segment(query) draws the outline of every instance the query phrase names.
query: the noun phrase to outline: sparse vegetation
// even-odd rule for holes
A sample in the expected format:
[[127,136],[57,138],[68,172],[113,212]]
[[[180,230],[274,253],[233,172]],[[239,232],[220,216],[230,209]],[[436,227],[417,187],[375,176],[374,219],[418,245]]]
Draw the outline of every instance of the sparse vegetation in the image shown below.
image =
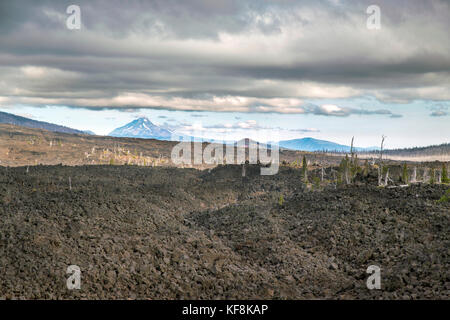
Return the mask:
[[408,182],[408,170],[407,165],[408,164],[404,163],[402,169],[402,181],[404,184],[408,184],[409,180]]
[[340,184],[344,183],[345,180],[346,182],[346,176],[348,164],[348,156],[346,155],[341,161],[339,165],[338,172],[337,183]]
[[281,194],[279,197],[278,204],[279,206],[283,206],[284,202],[284,196]]
[[320,188],[321,179],[317,176],[313,177],[313,185],[316,190],[319,190]]
[[443,203],[450,202],[450,189],[448,189],[444,195],[438,200],[438,203]]
[[431,170],[430,183],[431,184],[435,184],[436,182],[436,171],[434,168]]
[[448,176],[447,167],[445,161],[442,165],[442,175],[441,182],[444,183],[450,183],[450,180]]
[[306,157],[304,154],[302,161],[302,174],[304,183],[308,184],[308,169]]
[[369,163],[367,159],[366,159],[364,163],[364,169],[363,174],[366,178],[368,176],[369,172]]

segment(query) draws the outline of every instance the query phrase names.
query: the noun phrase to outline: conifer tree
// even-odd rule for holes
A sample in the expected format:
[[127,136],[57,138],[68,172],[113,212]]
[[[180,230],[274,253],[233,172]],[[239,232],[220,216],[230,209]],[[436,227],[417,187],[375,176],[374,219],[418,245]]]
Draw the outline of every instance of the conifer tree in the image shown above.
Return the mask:
[[408,172],[406,163],[403,164],[402,177],[402,182],[406,184],[408,184]]
[[448,176],[447,168],[445,163],[443,163],[442,166],[442,177],[441,182],[444,183],[449,183],[450,181],[450,180]]
[[302,164],[302,175],[305,183],[309,182],[308,181],[307,172],[307,162],[305,154],[303,157]]
[[369,172],[369,164],[367,158],[364,163],[364,176],[368,176]]
[[342,159],[339,166],[338,183],[342,183],[344,180],[347,181],[346,179],[346,175],[348,163],[348,157],[346,154],[346,157]]
[[435,184],[436,180],[436,172],[434,168],[433,167],[430,179],[430,184]]

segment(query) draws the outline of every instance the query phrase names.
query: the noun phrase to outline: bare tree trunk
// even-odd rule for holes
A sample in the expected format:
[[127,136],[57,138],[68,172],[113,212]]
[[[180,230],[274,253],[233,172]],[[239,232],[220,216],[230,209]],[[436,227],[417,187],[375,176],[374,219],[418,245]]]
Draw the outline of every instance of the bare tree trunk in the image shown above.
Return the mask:
[[382,176],[381,167],[378,167],[378,185],[381,186],[382,184]]
[[349,180],[348,169],[348,165],[347,163],[345,170],[345,178],[346,184],[349,184]]
[[423,177],[422,182],[425,183],[428,181],[428,168],[425,168],[423,173]]
[[382,137],[380,152],[380,164],[382,161],[383,149],[385,137],[383,134]]
[[69,177],[69,190],[72,190],[71,179],[71,177]]
[[389,178],[389,169],[387,169],[384,181],[384,185],[387,186]]
[[417,181],[417,167],[414,167],[413,174],[412,173],[411,183],[416,183]]
[[[380,155],[378,173],[378,184],[381,185],[382,185],[382,174],[383,162],[382,158],[383,152],[384,142],[386,137],[383,134],[382,137],[380,151]],[[387,179],[385,176],[385,186],[387,182]],[[388,173],[387,171],[386,175],[386,177]]]
[[245,164],[242,164],[242,177],[245,177],[246,175],[246,169]]
[[353,135],[351,142],[351,151],[350,149],[351,155],[351,162],[353,166],[354,157],[353,146],[354,141],[354,137]]
[[322,166],[321,171],[321,180],[323,183],[324,177],[324,169]]

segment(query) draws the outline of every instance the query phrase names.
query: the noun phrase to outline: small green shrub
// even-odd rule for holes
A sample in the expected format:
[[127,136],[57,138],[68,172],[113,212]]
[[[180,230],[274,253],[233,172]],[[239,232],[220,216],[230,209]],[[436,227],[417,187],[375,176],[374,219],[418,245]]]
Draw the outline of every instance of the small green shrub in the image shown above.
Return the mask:
[[438,200],[438,203],[441,203],[450,202],[450,189],[448,189],[446,193]]
[[338,183],[344,183],[344,180],[347,184],[348,175],[349,161],[348,155],[346,155],[345,158],[342,159],[339,166],[339,172]]
[[279,206],[282,206],[284,202],[284,196],[282,195],[280,195],[278,202]]
[[313,183],[315,188],[318,189],[320,188],[320,183],[321,181],[319,177],[314,177],[313,179]]
[[442,166],[442,177],[441,182],[444,183],[450,183],[450,178],[448,176],[447,168],[446,163],[443,163]]
[[307,174],[308,173],[306,156],[304,154],[302,161],[302,176],[305,183],[308,183],[308,179]]
[[369,172],[369,164],[367,158],[364,163],[364,168],[363,172],[364,176],[368,176]]
[[408,184],[408,171],[406,163],[403,164],[402,175],[402,181],[404,184]]

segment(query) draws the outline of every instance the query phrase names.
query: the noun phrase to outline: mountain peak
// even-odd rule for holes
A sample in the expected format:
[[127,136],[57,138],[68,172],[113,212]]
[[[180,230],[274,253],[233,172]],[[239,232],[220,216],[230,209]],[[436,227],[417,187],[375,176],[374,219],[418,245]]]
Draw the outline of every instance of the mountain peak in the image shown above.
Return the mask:
[[148,139],[169,140],[172,136],[172,132],[166,129],[154,124],[146,117],[140,117],[123,126],[112,131],[109,135],[116,137],[122,137],[141,138]]
[[136,121],[141,122],[146,122],[151,123],[151,121],[146,117],[138,117],[140,118],[136,119]]
[[133,124],[134,125],[140,125],[144,124],[151,125],[155,125],[146,117],[141,117],[139,118],[138,118],[130,122],[129,125]]

